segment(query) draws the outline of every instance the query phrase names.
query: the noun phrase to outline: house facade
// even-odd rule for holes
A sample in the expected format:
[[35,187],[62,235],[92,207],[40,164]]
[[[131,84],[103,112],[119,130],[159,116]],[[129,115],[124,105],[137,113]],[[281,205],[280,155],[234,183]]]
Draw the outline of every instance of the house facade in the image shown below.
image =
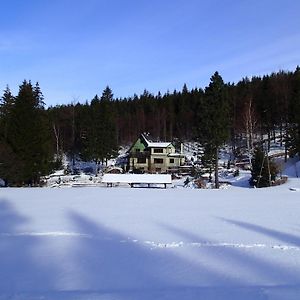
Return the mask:
[[176,172],[180,166],[184,165],[185,159],[183,153],[177,153],[173,144],[169,142],[152,142],[145,134],[141,134],[140,136],[131,147],[129,151],[129,170],[133,172],[158,173],[169,173]]

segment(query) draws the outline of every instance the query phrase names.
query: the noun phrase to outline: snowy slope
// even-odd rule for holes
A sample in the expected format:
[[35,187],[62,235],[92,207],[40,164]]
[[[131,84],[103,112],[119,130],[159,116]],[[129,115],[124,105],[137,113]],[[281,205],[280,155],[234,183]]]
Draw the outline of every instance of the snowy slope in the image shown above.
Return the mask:
[[300,299],[300,193],[290,191],[289,186],[300,187],[299,179],[293,179],[283,186],[264,189],[250,189],[234,187],[227,190],[159,189],[95,188],[44,189],[0,189],[0,299],[129,299],[264,299]]

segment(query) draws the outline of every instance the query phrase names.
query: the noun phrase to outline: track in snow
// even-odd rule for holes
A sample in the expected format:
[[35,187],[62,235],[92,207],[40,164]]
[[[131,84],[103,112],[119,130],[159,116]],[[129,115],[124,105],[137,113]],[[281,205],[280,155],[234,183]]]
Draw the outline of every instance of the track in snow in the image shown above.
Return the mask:
[[[159,249],[182,248],[188,247],[203,248],[214,248],[218,247],[233,248],[242,248],[249,249],[253,248],[264,249],[272,249],[288,251],[289,250],[300,251],[300,247],[288,245],[279,244],[275,245],[259,243],[248,244],[240,243],[231,243],[221,242],[217,243],[203,242],[176,242],[166,243],[150,241],[141,241],[134,239],[128,238],[127,240],[123,240],[117,241],[121,244],[131,243],[135,243],[146,246],[150,247],[150,249]],[[90,234],[74,232],[56,231],[51,231],[49,232],[31,232],[9,233],[0,233],[0,238],[11,237],[11,238],[24,237],[49,237],[53,238],[57,237],[76,238],[82,238],[108,241],[113,239],[108,237],[106,238],[94,236]]]

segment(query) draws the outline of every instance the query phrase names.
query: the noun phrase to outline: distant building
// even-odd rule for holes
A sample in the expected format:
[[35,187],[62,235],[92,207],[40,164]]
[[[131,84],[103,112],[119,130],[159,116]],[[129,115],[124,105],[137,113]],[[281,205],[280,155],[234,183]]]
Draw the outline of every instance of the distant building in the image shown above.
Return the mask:
[[182,146],[181,149],[181,153],[177,153],[174,145],[170,142],[152,142],[145,134],[141,134],[140,136],[134,143],[129,150],[129,170],[133,172],[158,173],[170,173],[177,172],[180,166],[184,165],[185,158],[182,152]]

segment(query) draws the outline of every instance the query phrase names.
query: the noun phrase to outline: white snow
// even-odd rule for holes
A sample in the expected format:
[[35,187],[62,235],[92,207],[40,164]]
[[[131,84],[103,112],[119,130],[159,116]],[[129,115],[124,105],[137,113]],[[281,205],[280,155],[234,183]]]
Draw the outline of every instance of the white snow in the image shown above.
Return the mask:
[[153,184],[157,183],[157,184],[161,183],[172,184],[171,175],[161,174],[104,174],[102,179],[102,183],[144,183],[148,184],[153,183]]
[[147,147],[156,148],[165,148],[173,144],[170,142],[153,142],[149,140],[146,134],[142,134],[143,137],[147,144]]
[[165,148],[171,145],[171,143],[169,142],[150,142],[148,141],[147,145],[149,146],[147,147],[156,148]]
[[95,188],[62,188],[58,189],[42,188],[8,188],[0,190],[0,300],[9,299],[17,300],[38,299],[107,299],[111,300],[196,299],[214,300],[219,299],[299,299],[300,291],[300,195],[289,188],[300,189],[300,178],[291,178],[285,185],[262,189],[252,189],[233,186],[225,190],[175,189],[157,189]]
[[300,177],[300,163],[299,158],[297,155],[295,158],[289,159],[285,166],[285,170],[283,172],[284,175],[288,175],[290,177]]

